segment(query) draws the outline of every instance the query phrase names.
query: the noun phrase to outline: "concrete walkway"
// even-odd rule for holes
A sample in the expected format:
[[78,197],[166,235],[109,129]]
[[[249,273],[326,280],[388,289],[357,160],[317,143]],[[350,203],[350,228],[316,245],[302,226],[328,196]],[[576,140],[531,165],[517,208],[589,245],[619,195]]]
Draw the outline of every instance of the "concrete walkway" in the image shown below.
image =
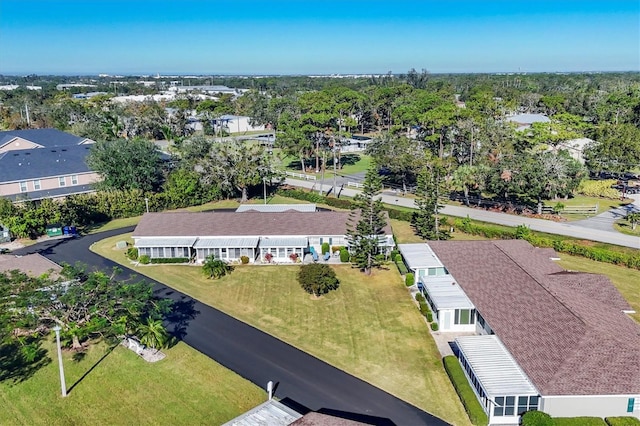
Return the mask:
[[[601,242],[640,249],[640,237],[631,236],[619,233],[613,230],[590,229],[584,226],[566,223],[559,223],[546,220],[494,212],[460,206],[445,205],[441,211],[443,215],[458,217],[469,217],[475,220],[491,223],[514,227],[524,224],[536,231]],[[303,181],[287,178],[284,182],[289,185],[311,189],[325,193],[331,190],[331,186],[325,185],[320,186],[320,182]],[[384,203],[411,208],[415,208],[414,199],[386,194],[382,194],[380,198]],[[338,195],[353,197],[361,191],[345,187],[341,191],[338,187]]]

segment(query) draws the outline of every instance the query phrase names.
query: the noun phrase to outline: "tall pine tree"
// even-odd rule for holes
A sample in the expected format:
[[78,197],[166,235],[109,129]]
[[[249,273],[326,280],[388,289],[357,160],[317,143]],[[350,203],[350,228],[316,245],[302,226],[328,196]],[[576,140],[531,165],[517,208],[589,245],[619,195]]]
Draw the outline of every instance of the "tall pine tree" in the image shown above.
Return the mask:
[[416,234],[425,240],[445,240],[450,238],[449,232],[440,229],[441,219],[439,215],[439,211],[442,206],[437,202],[442,188],[444,177],[444,170],[440,164],[438,159],[433,159],[424,165],[418,175],[417,180],[416,198],[415,203],[418,210],[414,214],[412,220],[412,225]]
[[379,266],[381,261],[379,257],[381,244],[385,239],[385,226],[387,225],[382,203],[377,196],[382,188],[382,180],[377,171],[377,167],[372,165],[367,172],[362,193],[353,198],[357,206],[351,213],[348,226],[347,237],[354,265],[361,269],[367,275],[371,274],[372,268]]

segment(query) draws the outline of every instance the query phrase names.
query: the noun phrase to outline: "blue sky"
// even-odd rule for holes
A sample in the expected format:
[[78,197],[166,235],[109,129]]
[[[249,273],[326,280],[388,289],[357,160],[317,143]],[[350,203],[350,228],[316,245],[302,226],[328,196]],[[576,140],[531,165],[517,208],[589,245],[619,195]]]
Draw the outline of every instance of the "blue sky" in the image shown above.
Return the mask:
[[0,74],[98,74],[305,74],[405,72],[411,68],[433,72],[511,72],[640,70],[640,0],[529,0],[439,0],[372,0],[263,0],[142,0],[104,1],[42,0],[0,0]]

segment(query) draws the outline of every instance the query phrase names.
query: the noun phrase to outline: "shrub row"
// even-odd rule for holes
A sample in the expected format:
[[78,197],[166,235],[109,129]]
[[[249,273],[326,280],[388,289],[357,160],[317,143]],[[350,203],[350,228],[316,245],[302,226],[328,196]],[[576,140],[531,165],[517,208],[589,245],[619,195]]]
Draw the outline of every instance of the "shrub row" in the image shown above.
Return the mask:
[[[608,249],[586,246],[577,242],[565,241],[539,236],[532,232],[526,230],[526,226],[520,226],[514,229],[484,224],[474,223],[468,218],[454,219],[454,227],[462,232],[473,235],[479,235],[491,239],[513,239],[518,238],[523,239],[538,247],[552,247],[558,252],[585,257],[592,260],[620,265],[640,270],[640,254],[629,254]],[[317,203],[322,203],[341,208],[351,208],[353,203],[349,200],[324,197],[318,194],[296,189],[279,190],[279,193],[284,196]],[[412,218],[413,213],[387,206],[385,208],[388,212],[390,218],[410,222]],[[401,274],[405,275],[408,271],[396,261],[397,266]],[[395,261],[397,251],[393,251],[391,259]]]
[[181,257],[177,258],[152,258],[150,259],[150,263],[155,264],[166,264],[183,263],[187,263],[189,262],[189,258]]
[[467,218],[462,219],[457,219],[454,221],[456,228],[465,233],[482,236],[493,239],[513,239],[517,238],[526,240],[533,245],[539,247],[552,247],[556,252],[585,257],[592,260],[624,266],[635,269],[640,269],[640,253],[631,254],[617,251],[611,249],[594,247],[584,245],[578,242],[566,241],[537,235],[529,230],[526,226],[519,226],[515,229],[506,229],[490,225],[473,223]]
[[453,354],[443,358],[444,367],[467,413],[472,424],[479,426],[487,425],[488,421],[487,416],[475,395],[475,394],[468,381],[457,358]]
[[[354,208],[354,202],[348,199],[328,197],[323,196],[314,192],[311,192],[299,189],[280,189],[276,192],[282,196],[314,203],[330,205],[329,206],[342,209],[350,209]],[[410,222],[413,216],[413,212],[402,210],[389,206],[385,206],[385,209],[388,213],[390,218]]]
[[640,426],[640,419],[633,417],[606,417],[605,420],[606,424],[610,426]]
[[585,417],[564,417],[552,418],[553,422],[553,426],[607,426],[606,421],[599,417]]
[[[145,197],[148,201],[150,211],[159,211],[185,207],[193,205],[193,200],[186,197],[182,199],[172,199],[167,193],[146,193],[136,189],[130,190],[108,190],[92,193],[71,195],[61,200],[54,200],[46,199],[39,202],[27,201],[14,206],[8,199],[0,198],[0,222],[8,226],[14,237],[35,238],[45,233],[46,225],[53,224],[73,225],[81,227],[120,218],[126,218],[143,214],[146,210]],[[215,193],[197,201],[205,202],[215,200]]]

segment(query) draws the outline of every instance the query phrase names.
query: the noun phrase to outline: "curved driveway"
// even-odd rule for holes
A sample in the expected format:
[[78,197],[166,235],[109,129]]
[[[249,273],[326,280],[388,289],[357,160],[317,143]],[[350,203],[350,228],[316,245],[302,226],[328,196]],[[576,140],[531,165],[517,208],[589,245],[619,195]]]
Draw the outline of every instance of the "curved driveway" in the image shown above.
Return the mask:
[[273,337],[164,285],[137,274],[133,271],[89,251],[90,244],[107,237],[133,231],[131,227],[72,239],[53,240],[18,250],[14,254],[24,254],[38,252],[55,262],[74,264],[79,261],[93,268],[109,270],[115,266],[123,269],[120,279],[134,278],[153,282],[158,295],[173,299],[180,312],[173,320],[173,328],[184,342],[259,386],[264,388],[270,379],[277,384],[275,396],[300,407],[374,424],[423,425],[445,425],[445,422],[375,387]]

